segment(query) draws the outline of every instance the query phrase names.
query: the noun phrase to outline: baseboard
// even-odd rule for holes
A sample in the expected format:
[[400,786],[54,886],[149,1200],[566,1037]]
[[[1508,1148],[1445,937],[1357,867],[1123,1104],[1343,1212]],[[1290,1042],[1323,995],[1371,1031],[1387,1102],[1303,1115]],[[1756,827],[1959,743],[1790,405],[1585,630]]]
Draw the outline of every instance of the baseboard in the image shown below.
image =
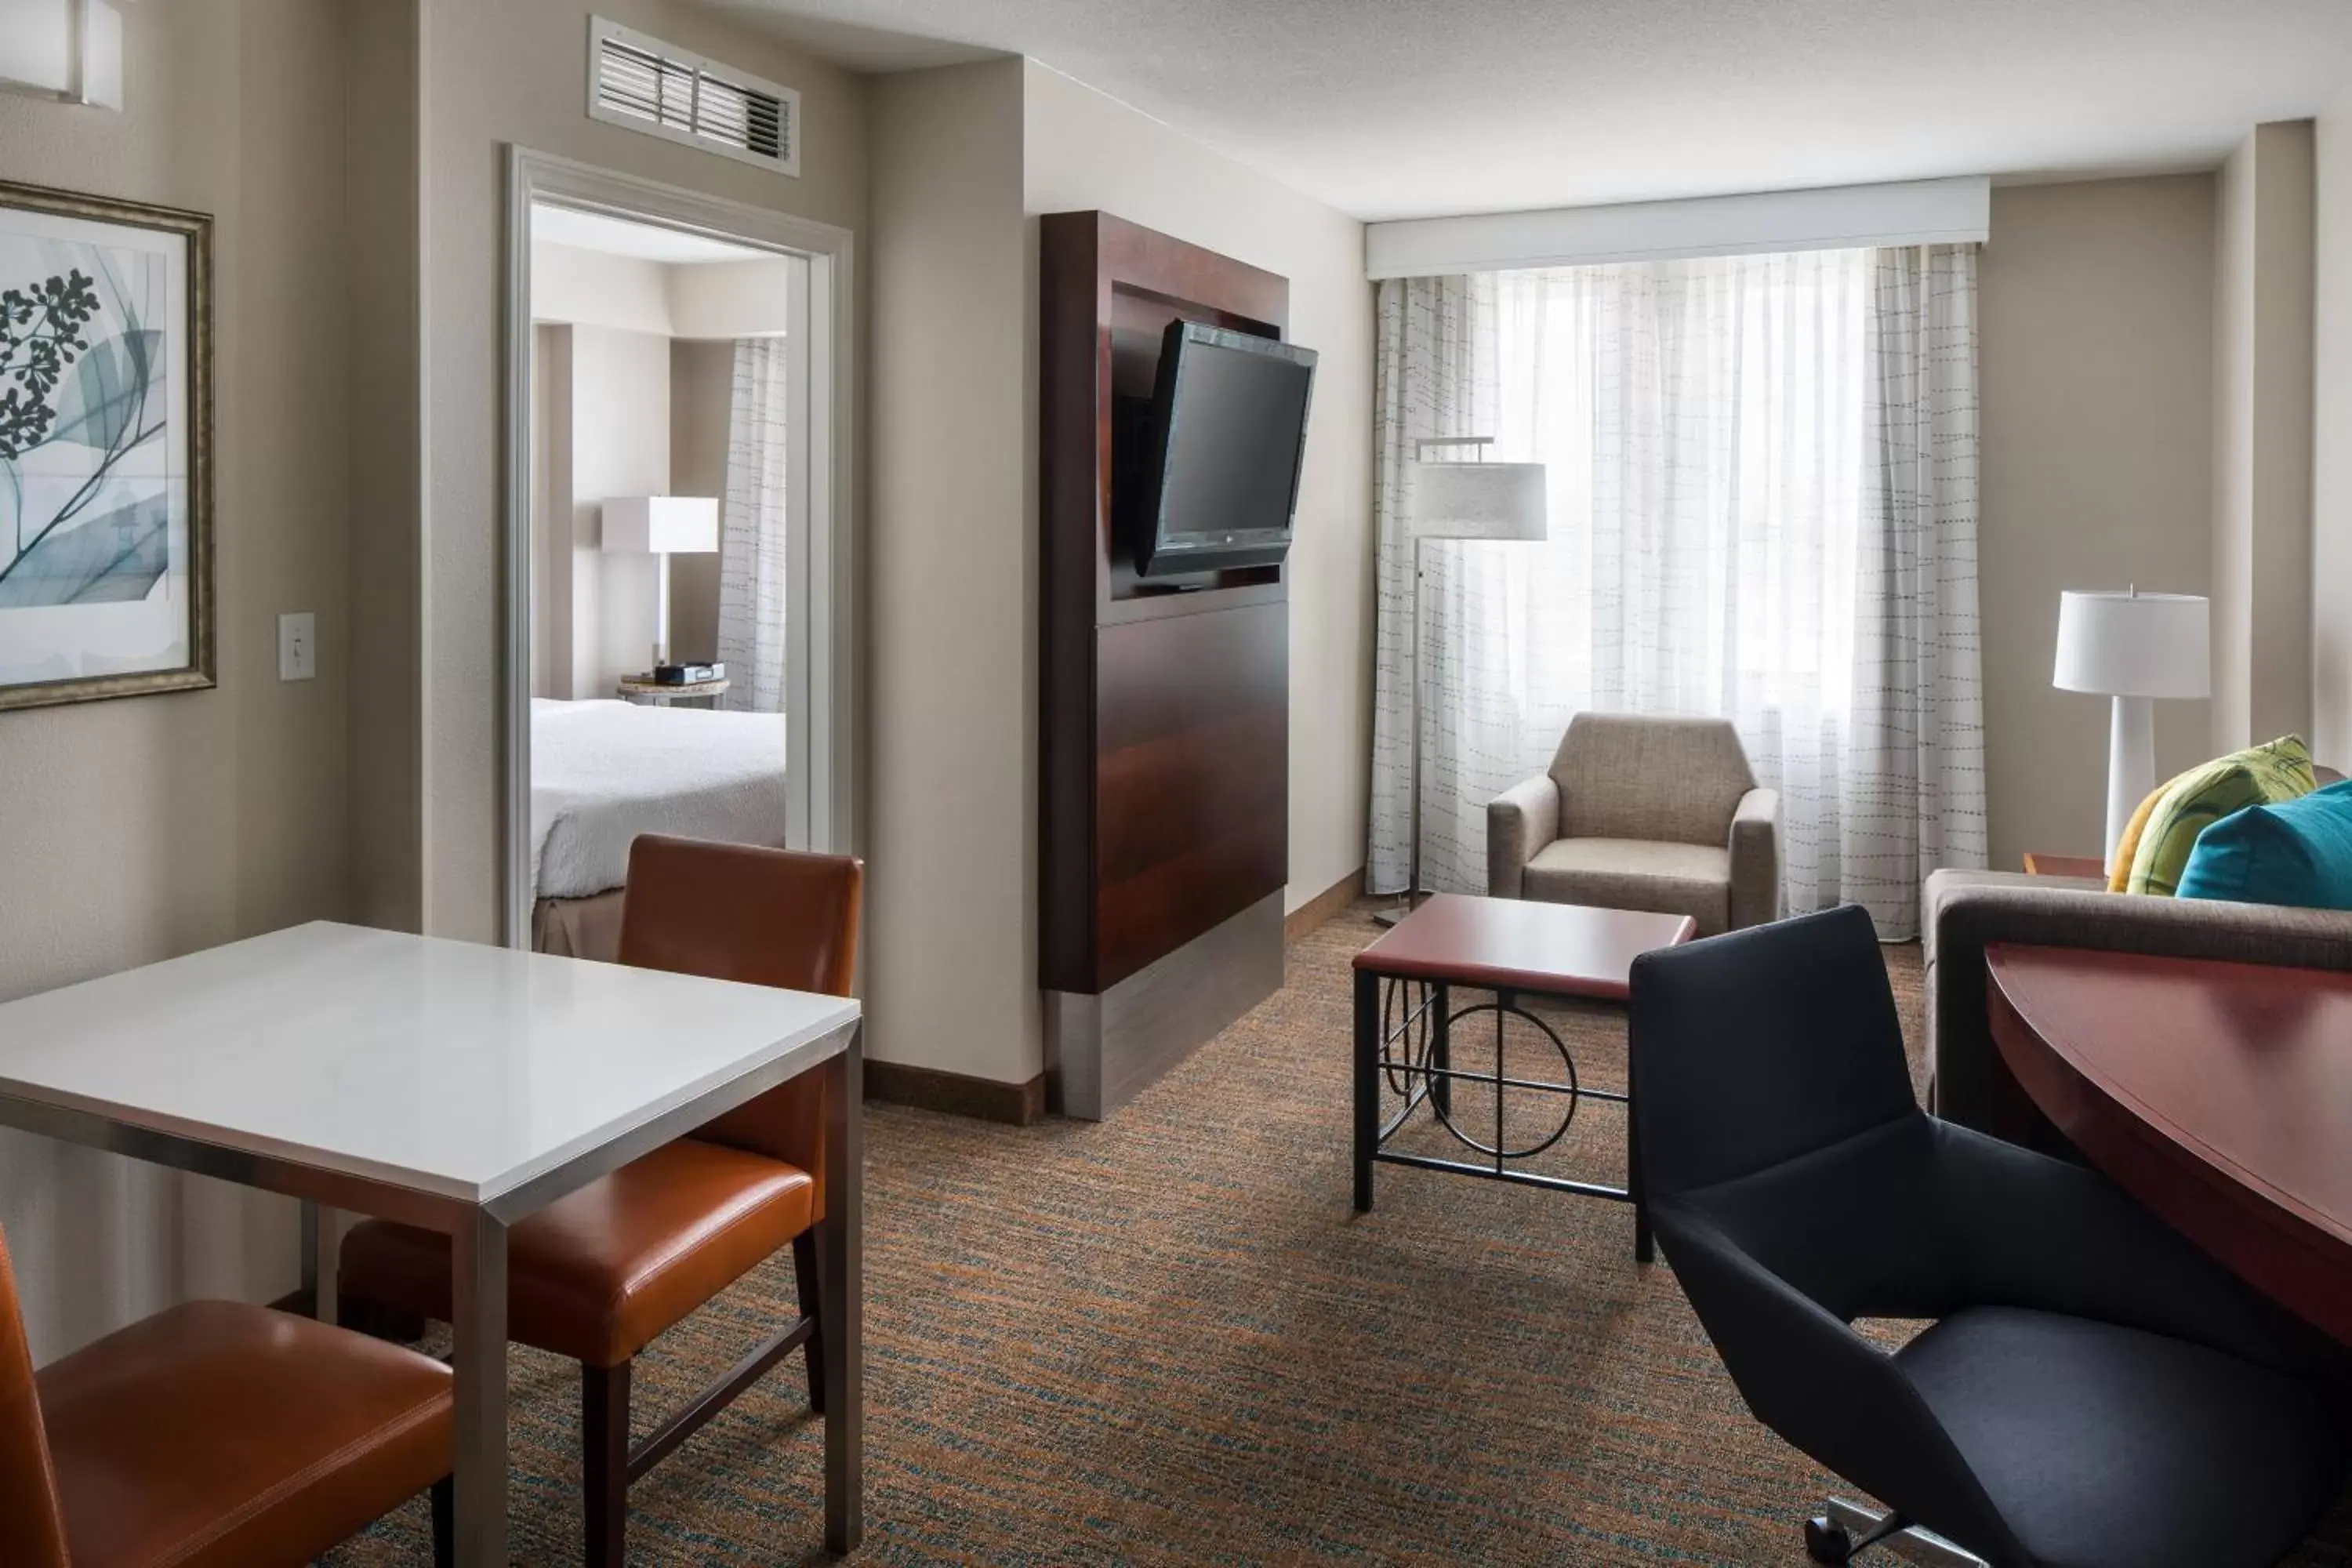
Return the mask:
[[1010,1083],[905,1064],[868,1059],[863,1065],[866,1098],[1004,1124],[1028,1126],[1043,1119],[1045,1113],[1045,1078],[1042,1073],[1024,1083]]
[[1360,868],[1286,916],[1284,921],[1285,942],[1295,941],[1315,931],[1348,909],[1362,895],[1365,884],[1365,868]]

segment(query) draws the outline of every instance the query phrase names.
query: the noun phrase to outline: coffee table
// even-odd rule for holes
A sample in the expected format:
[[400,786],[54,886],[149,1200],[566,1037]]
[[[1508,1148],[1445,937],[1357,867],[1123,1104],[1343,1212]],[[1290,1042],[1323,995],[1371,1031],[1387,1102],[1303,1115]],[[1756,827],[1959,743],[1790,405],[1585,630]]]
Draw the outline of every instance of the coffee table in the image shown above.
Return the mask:
[[[1519,1004],[1524,995],[1623,1001],[1632,963],[1640,953],[1692,941],[1696,922],[1684,916],[1441,893],[1431,897],[1354,959],[1354,1204],[1360,1213],[1373,1207],[1373,1165],[1387,1163],[1633,1203],[1636,1211],[1636,1257],[1646,1263],[1653,1254],[1648,1225],[1633,1182],[1622,1188],[1512,1166],[1556,1144],[1584,1098],[1628,1104],[1631,1093],[1580,1086],[1572,1054],[1549,1024]],[[1548,1038],[1567,1068],[1564,1083],[1507,1073],[1503,1027],[1512,1016],[1529,1022]],[[1550,1135],[1521,1148],[1506,1146],[1503,1111],[1506,1091],[1565,1096],[1567,1110]],[[1384,1147],[1425,1105],[1447,1132],[1482,1158],[1477,1163]],[[1452,1027],[1466,1016],[1483,1014],[1495,1019],[1495,1063],[1491,1072],[1460,1072],[1452,1067]],[[1496,1142],[1483,1144],[1452,1120],[1454,1091],[1473,1083],[1491,1089],[1496,1110]],[[1380,1090],[1384,1074],[1402,1085],[1405,1105],[1383,1123]],[[1450,993],[1457,986],[1494,993],[1494,1001],[1454,1010]],[[1402,1001],[1383,1005],[1382,985],[1394,984]]]

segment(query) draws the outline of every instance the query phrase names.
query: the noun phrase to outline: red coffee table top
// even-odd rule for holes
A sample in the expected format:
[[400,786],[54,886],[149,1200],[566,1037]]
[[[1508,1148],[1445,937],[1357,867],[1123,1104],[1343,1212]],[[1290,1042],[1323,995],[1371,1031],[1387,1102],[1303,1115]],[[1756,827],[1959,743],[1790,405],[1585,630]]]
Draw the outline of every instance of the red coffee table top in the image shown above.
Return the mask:
[[1691,917],[1454,894],[1435,894],[1354,958],[1355,968],[1386,976],[1551,994],[1625,999],[1631,963],[1640,953],[1692,941],[1697,928]]

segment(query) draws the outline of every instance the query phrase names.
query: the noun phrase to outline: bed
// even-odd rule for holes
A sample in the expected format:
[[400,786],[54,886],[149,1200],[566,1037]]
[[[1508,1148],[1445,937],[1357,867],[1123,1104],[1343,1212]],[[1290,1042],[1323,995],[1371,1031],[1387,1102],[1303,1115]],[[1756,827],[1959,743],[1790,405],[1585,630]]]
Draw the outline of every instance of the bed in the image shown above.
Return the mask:
[[787,834],[785,719],[781,715],[634,705],[615,700],[535,700],[530,709],[532,937],[538,951],[610,960],[617,951],[620,905],[630,842],[647,832],[781,847]]

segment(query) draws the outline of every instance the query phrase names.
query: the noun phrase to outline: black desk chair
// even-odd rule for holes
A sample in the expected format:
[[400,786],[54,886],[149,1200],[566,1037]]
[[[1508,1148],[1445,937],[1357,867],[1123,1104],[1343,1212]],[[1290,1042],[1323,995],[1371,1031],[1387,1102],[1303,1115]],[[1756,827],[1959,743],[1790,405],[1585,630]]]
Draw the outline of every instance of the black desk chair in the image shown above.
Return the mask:
[[[2295,1333],[2279,1311],[2146,1213],[2101,1175],[1930,1119],[1913,1098],[1891,991],[1868,917],[1852,907],[1644,955],[1632,968],[1630,1038],[1640,1171],[1657,1240],[1750,1410],[1792,1445],[1889,1507],[1859,1542],[1830,1518],[1806,1531],[1814,1560],[1833,1563],[1882,1538],[1908,1555],[1936,1546],[1911,1530],[1919,1525],[2001,1568],[2249,1568],[2273,1563],[2304,1538],[2345,1477],[2346,1456],[2335,1421],[2294,1371]],[[1891,1354],[1851,1329],[1860,1317],[1936,1321]]]

